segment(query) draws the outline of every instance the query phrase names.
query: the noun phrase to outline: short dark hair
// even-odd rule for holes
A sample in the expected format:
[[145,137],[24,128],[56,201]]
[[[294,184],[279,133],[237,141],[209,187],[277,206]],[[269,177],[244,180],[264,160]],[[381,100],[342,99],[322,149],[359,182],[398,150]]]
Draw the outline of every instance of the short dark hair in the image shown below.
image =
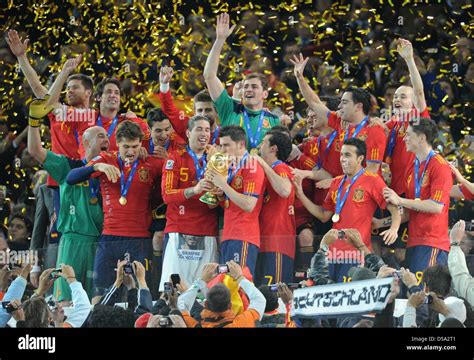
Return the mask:
[[134,328],[135,322],[135,318],[134,314],[131,310],[122,308],[117,306],[110,306],[98,304],[94,306],[94,308],[90,315],[87,325],[87,327],[96,328]]
[[346,145],[356,146],[356,152],[357,156],[363,156],[364,160],[365,160],[367,152],[367,148],[365,142],[359,139],[355,138],[350,138],[346,140],[345,140],[343,144]]
[[258,287],[258,289],[266,299],[266,306],[264,312],[268,312],[273,311],[279,307],[278,298],[277,293],[275,292],[270,291],[270,287],[266,285],[262,285]]
[[105,78],[99,82],[96,87],[96,92],[95,94],[96,98],[99,97],[101,97],[103,94],[104,89],[107,84],[113,84],[117,86],[119,90],[120,94],[122,94],[122,90],[120,81],[118,79],[114,78]]
[[169,120],[169,119],[162,110],[161,108],[152,108],[147,114],[147,122],[150,128],[152,128],[155,122],[161,122],[165,120]]
[[204,120],[205,121],[207,121],[211,126],[211,121],[208,117],[201,115],[195,115],[188,120],[188,122],[187,126],[189,131],[191,131],[194,129],[196,122]]
[[285,161],[289,156],[292,150],[292,144],[291,140],[287,135],[282,132],[277,130],[272,129],[264,135],[270,135],[269,142],[270,146],[277,145],[277,158],[282,161]]
[[439,295],[445,297],[449,294],[451,288],[451,284],[452,278],[450,274],[449,270],[446,266],[440,265],[435,265],[424,270],[423,276],[423,280],[430,291],[434,292]]
[[231,302],[231,298],[229,290],[224,284],[220,283],[213,286],[209,291],[207,295],[207,309],[213,312],[220,313],[225,311],[229,309]]
[[234,125],[230,125],[222,128],[219,132],[219,137],[222,138],[228,136],[230,137],[232,141],[237,142],[243,141],[247,144],[247,137],[244,129],[239,126]]
[[354,104],[362,103],[363,107],[363,112],[365,115],[369,114],[371,103],[371,96],[370,92],[365,89],[359,88],[350,87],[344,92],[348,92],[352,93],[352,97]]
[[194,104],[196,104],[198,102],[211,102],[212,104],[212,99],[208,91],[208,90],[205,89],[197,93],[194,97]]
[[320,95],[320,100],[324,102],[326,102],[326,107],[331,111],[337,111],[341,99],[339,97],[321,96]]
[[436,123],[429,118],[422,117],[417,119],[410,121],[410,125],[415,133],[418,135],[424,134],[426,138],[427,143],[432,146],[437,135],[438,129]]
[[291,140],[291,133],[289,128],[283,125],[276,125],[271,128],[271,131],[277,131],[286,134]]
[[268,90],[269,86],[268,78],[265,74],[254,72],[245,76],[244,81],[247,80],[249,80],[255,78],[259,79],[261,81],[262,87],[264,91]]
[[144,135],[139,125],[129,120],[125,120],[118,125],[116,132],[116,138],[117,142],[121,141],[121,139],[132,140],[139,139],[141,142],[144,136]]
[[30,218],[27,217],[19,213],[16,213],[11,216],[9,220],[9,224],[15,219],[19,219],[23,221],[28,232],[31,234],[33,229],[33,223]]
[[74,74],[69,76],[67,80],[67,83],[72,80],[77,80],[81,81],[82,84],[86,90],[91,90],[92,93],[93,91],[94,86],[92,78],[84,74],[78,73],[80,74]]

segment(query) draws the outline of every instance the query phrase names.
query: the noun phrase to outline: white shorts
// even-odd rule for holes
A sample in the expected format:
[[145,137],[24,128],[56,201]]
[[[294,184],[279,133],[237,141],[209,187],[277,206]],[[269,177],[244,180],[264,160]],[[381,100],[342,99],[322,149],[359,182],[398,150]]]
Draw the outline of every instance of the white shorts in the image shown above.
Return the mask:
[[200,277],[204,266],[209,263],[215,263],[218,261],[217,246],[217,239],[213,236],[198,236],[175,233],[168,233],[169,236],[164,255],[161,279],[159,289],[159,291],[164,291],[164,282],[170,282],[170,274],[179,274],[181,279],[185,281],[189,287],[196,279]]

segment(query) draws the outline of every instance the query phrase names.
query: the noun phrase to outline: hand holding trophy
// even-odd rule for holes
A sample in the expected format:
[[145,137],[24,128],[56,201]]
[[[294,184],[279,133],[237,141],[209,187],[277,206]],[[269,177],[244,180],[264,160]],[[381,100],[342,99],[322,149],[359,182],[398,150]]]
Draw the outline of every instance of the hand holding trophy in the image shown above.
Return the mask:
[[[228,164],[226,155],[222,153],[218,152],[214,152],[210,158],[207,163],[207,167],[205,175],[205,178],[209,180],[209,171],[213,170],[218,173],[227,178],[228,168]],[[217,205],[219,201],[215,193],[219,192],[219,188],[215,187],[213,190],[209,191],[202,195],[199,199],[200,201],[209,205]]]

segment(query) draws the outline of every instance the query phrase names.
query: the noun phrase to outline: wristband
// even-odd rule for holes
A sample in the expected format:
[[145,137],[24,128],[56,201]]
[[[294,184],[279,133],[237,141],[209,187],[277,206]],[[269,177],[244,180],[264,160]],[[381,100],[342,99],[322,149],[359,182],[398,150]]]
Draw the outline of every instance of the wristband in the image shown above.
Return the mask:
[[29,117],[28,122],[29,126],[34,127],[39,127],[41,124],[41,119],[37,119],[35,118]]
[[169,83],[164,84],[160,83],[160,92],[163,93],[167,93],[169,90]]

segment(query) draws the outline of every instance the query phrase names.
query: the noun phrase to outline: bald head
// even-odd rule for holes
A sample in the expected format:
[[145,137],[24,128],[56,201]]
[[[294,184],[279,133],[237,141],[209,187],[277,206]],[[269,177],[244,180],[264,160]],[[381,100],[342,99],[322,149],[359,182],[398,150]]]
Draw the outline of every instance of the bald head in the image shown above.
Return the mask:
[[94,126],[89,128],[83,133],[82,138],[82,142],[84,147],[86,151],[86,157],[94,157],[98,155],[102,151],[107,151],[109,147],[110,143],[105,129],[99,126]]

